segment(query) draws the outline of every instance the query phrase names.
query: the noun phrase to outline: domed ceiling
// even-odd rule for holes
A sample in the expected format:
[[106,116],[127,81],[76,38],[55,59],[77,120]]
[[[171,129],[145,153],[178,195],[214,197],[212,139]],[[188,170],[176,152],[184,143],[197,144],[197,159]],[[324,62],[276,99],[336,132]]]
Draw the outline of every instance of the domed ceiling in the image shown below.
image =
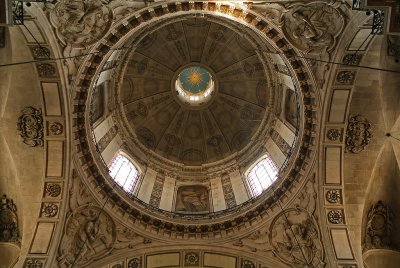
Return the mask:
[[[205,19],[191,18],[163,26],[145,37],[131,54],[120,91],[120,96],[124,112],[132,131],[144,146],[167,159],[188,165],[200,165],[218,161],[241,150],[255,134],[266,113],[269,96],[265,67],[255,48],[246,38],[221,24]],[[192,105],[179,99],[175,85],[181,71],[190,70],[192,65],[199,70],[198,76],[186,77],[188,82],[193,81],[199,85],[188,90],[198,94],[197,86],[203,86],[201,75],[215,82],[215,88],[208,99],[200,101],[200,105]]]

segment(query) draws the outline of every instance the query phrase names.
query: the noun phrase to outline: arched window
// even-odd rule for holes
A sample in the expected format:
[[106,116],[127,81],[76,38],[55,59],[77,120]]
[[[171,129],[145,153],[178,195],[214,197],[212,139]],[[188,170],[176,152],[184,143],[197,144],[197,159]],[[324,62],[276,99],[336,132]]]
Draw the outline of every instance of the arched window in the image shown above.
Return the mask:
[[259,195],[266,189],[277,179],[278,169],[276,165],[269,156],[265,156],[255,164],[247,174],[247,182],[251,192],[252,196],[255,197]]
[[129,159],[119,152],[113,159],[109,167],[109,173],[116,183],[120,185],[125,191],[129,193],[133,193],[139,177],[139,172],[138,170]]

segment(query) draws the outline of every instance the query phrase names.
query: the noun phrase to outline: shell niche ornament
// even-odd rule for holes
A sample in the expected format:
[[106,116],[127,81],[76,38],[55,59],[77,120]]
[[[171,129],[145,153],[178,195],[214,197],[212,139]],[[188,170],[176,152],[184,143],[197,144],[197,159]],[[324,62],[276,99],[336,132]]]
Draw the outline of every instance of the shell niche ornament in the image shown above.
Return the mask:
[[66,0],[57,3],[50,12],[50,19],[53,25],[56,29],[57,36],[64,45],[70,44],[72,47],[79,48],[84,48],[93,44],[103,37],[109,30],[112,22],[113,16],[112,10],[107,5],[109,1],[107,0]]
[[319,54],[332,51],[336,44],[337,38],[344,28],[344,18],[338,10],[324,3],[310,3],[312,4],[296,6],[292,8],[282,16],[283,27],[282,28],[285,35],[295,47],[309,54]]

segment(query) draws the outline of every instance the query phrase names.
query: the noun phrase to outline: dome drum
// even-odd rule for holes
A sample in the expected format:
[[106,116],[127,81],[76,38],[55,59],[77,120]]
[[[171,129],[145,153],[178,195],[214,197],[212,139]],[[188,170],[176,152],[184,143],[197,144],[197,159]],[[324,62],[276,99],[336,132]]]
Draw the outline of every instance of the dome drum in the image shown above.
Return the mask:
[[[251,78],[254,76],[266,80],[269,85],[274,78],[270,76],[272,69],[266,65],[265,59],[261,59],[258,63],[258,57],[264,57],[263,53],[256,53],[253,57],[254,62],[248,62],[247,59],[239,65],[231,67],[226,70],[222,71],[222,66],[215,65],[212,69],[216,75],[216,81],[218,81],[218,93],[215,97],[205,109],[210,109],[214,103],[218,103],[214,109],[218,109],[224,106],[231,107],[232,113],[254,129],[252,133],[244,133],[238,136],[238,140],[248,141],[252,141],[252,146],[246,142],[234,152],[230,151],[229,154],[222,154],[221,158],[209,157],[207,153],[202,157],[196,153],[197,148],[201,148],[200,143],[196,144],[196,139],[202,140],[206,142],[209,141],[209,145],[205,144],[215,151],[215,144],[219,145],[221,141],[226,142],[225,147],[230,149],[234,147],[231,139],[222,140],[216,135],[209,135],[205,127],[207,115],[200,114],[202,111],[196,110],[185,112],[186,113],[172,112],[181,110],[181,105],[175,101],[174,97],[165,97],[173,92],[170,88],[172,79],[167,79],[164,83],[163,79],[153,79],[152,83],[158,87],[166,89],[166,93],[161,93],[160,96],[165,98],[152,98],[150,95],[148,101],[143,101],[139,106],[139,101],[133,104],[131,103],[132,99],[127,101],[123,100],[117,108],[120,111],[116,114],[124,115],[122,124],[118,126],[118,130],[126,133],[121,133],[121,137],[134,137],[133,140],[126,139],[124,145],[128,147],[127,152],[138,150],[143,152],[135,155],[142,155],[143,159],[137,159],[138,163],[145,168],[154,165],[158,165],[167,174],[178,174],[175,177],[179,180],[179,174],[185,170],[189,173],[193,171],[199,172],[199,177],[208,178],[208,176],[201,176],[205,169],[214,172],[211,174],[223,174],[223,170],[228,166],[234,167],[239,155],[244,156],[242,168],[251,164],[246,164],[246,150],[251,155],[258,149],[266,148],[263,144],[263,140],[270,136],[269,128],[273,128],[274,109],[274,92],[269,92],[270,99],[257,104],[252,112],[238,109],[240,107],[247,107],[243,102],[239,107],[240,101],[233,101],[229,95],[222,96],[226,90],[226,87],[220,87],[224,80],[219,77],[222,74],[231,75],[235,76],[235,71],[240,69],[244,77]],[[271,49],[277,50],[284,60],[291,67],[294,80],[297,85],[301,84],[301,88],[305,89],[302,99],[307,105],[300,107],[305,110],[299,114],[305,114],[304,122],[308,122],[295,134],[299,135],[294,148],[291,153],[292,157],[287,164],[285,171],[281,173],[273,188],[263,193],[260,198],[243,203],[237,207],[223,211],[201,215],[188,215],[165,211],[150,207],[144,202],[136,198],[129,200],[120,194],[112,195],[112,201],[124,207],[130,209],[124,211],[129,213],[140,222],[152,225],[156,223],[155,219],[163,223],[155,228],[164,228],[172,230],[175,232],[190,232],[187,221],[194,218],[199,219],[197,231],[206,233],[215,228],[208,224],[209,218],[218,219],[220,222],[218,232],[224,229],[229,228],[230,224],[224,224],[225,220],[231,219],[232,224],[236,224],[236,220],[240,222],[255,219],[256,215],[267,213],[267,208],[274,205],[275,200],[280,198],[289,187],[293,187],[298,188],[301,183],[299,171],[303,169],[306,162],[308,162],[312,154],[312,141],[315,131],[315,115],[313,106],[312,87],[305,74],[309,72],[302,61],[295,58],[296,51],[291,48],[288,42],[281,38],[277,38],[280,32],[274,26],[261,19],[265,25],[257,30],[250,25],[251,30],[258,33],[255,36],[261,37],[263,34],[266,41],[271,43]],[[185,66],[185,61],[178,62],[170,67],[162,66],[167,62],[151,59],[155,54],[146,54],[143,52],[154,53],[160,50],[155,47],[153,50],[140,50],[144,53],[138,53],[139,49],[131,52],[130,60],[126,59],[126,66],[131,66],[132,73],[125,73],[124,75],[131,75],[131,80],[134,81],[134,85],[145,85],[144,81],[150,73],[145,73],[149,70],[156,71],[152,73],[162,74],[171,77],[176,73],[179,67],[171,68],[174,66]],[[150,129],[157,124],[159,126],[164,124],[164,134],[170,134],[162,137],[164,146],[159,148],[165,148],[169,146],[174,148],[186,143],[181,137],[187,137],[190,139],[188,148],[193,151],[187,154],[189,158],[184,158],[185,154],[178,153],[173,160],[165,156],[166,150],[158,150],[161,138]],[[193,56],[183,49],[179,48],[179,38],[176,34],[179,34],[181,28],[174,28],[175,34],[170,28],[165,32],[163,37],[157,36],[157,38],[162,38],[167,41],[169,36],[175,40],[169,41],[171,48],[170,53],[179,54],[188,61],[186,64],[191,64],[190,57]],[[109,191],[107,184],[104,184],[106,175],[105,170],[98,161],[100,159],[94,155],[95,165],[87,171],[93,174],[94,183],[101,182],[104,186],[104,191]],[[234,40],[235,32],[232,33],[232,37],[226,36],[222,38],[217,28],[214,35],[210,36],[209,42],[214,42],[217,46],[223,44],[225,37],[225,42]],[[241,21],[244,18],[239,14],[244,14],[240,6],[235,6],[238,12],[236,15],[240,22],[248,25],[249,21],[256,22],[258,18],[250,12],[245,16],[247,22]],[[185,119],[188,124],[180,131],[173,131],[180,117]],[[83,67],[81,70],[83,79],[89,81],[93,78],[92,71],[87,70]],[[92,143],[85,139],[80,139],[79,142],[83,148],[87,148],[87,144],[94,151]],[[222,14],[227,11],[219,6],[219,11],[207,10],[209,16],[216,14]],[[82,150],[82,158],[92,158],[90,151]],[[162,17],[162,15],[149,13],[151,18],[148,23],[157,21],[156,16]],[[147,109],[147,118],[140,119],[141,115],[138,111],[143,111]],[[176,16],[180,12],[190,14],[197,11],[184,11],[182,10],[175,14],[169,14],[168,16]],[[130,31],[134,31],[135,25],[141,24],[138,20],[137,23],[130,23]],[[123,76],[120,77],[119,87],[123,90]],[[161,113],[160,107],[164,105],[170,107]],[[128,117],[129,114],[134,115],[134,121],[130,123]],[[198,126],[193,123],[197,120],[202,122],[203,126]],[[151,135],[142,133],[151,133],[147,130],[151,131],[155,138],[153,143]],[[211,125],[219,124],[222,123],[217,121],[211,121]],[[84,119],[86,115],[78,113],[78,117]],[[221,54],[222,63],[228,59]],[[266,124],[267,128],[260,129],[262,124]],[[143,99],[144,95],[138,95],[137,99]],[[233,127],[234,124],[227,124],[226,128]],[[167,116],[169,114],[174,115],[174,120]],[[203,164],[199,165],[196,159],[200,159]],[[203,8],[208,8],[213,5],[203,5]],[[86,98],[86,95],[79,95],[78,98]],[[257,105],[264,109],[259,108],[261,112],[257,112]],[[257,89],[258,83],[254,83],[254,89]],[[138,19],[133,18],[128,22],[133,22]],[[109,44],[117,43],[110,39]],[[140,124],[144,124],[142,128],[137,128]],[[212,112],[207,112],[211,119]],[[169,12],[169,8],[164,10],[164,12]],[[204,163],[205,158],[210,163]],[[147,89],[141,92],[148,93]],[[137,57],[131,56],[137,53]],[[233,120],[227,120],[227,122],[233,122]],[[262,25],[259,22],[255,25]],[[166,25],[166,29],[171,25]],[[85,91],[85,87],[80,89]],[[117,93],[116,98],[120,98]],[[256,102],[260,99],[256,97]],[[96,170],[100,171],[96,175]],[[143,68],[147,70],[142,72]],[[158,94],[156,91],[152,94]],[[79,107],[83,104],[77,104]],[[154,120],[154,126],[151,120]],[[285,45],[281,45],[282,41]],[[140,49],[140,45],[136,46]],[[272,86],[268,89],[271,90]]]

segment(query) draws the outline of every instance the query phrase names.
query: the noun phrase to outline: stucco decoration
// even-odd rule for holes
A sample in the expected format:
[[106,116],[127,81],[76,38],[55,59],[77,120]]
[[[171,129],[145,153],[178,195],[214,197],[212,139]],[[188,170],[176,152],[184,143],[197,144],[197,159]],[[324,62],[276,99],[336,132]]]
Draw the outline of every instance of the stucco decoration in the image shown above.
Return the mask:
[[356,115],[349,118],[348,123],[346,134],[346,143],[345,141],[346,147],[345,146],[346,152],[359,153],[365,149],[366,145],[368,145],[372,136],[372,127],[370,122],[364,117],[360,115]]
[[295,47],[307,53],[314,54],[319,54],[332,51],[336,45],[338,36],[342,32],[344,25],[344,19],[341,13],[335,8],[324,3],[314,3],[316,2],[305,5],[296,5],[283,15],[282,20],[283,26],[282,28],[285,35]]
[[108,5],[109,0],[104,0],[100,1],[96,0],[68,0],[64,1],[59,1],[50,12],[50,20],[56,29],[56,33],[59,39],[64,45],[69,44],[76,48],[84,48],[93,44],[103,37],[109,29],[111,25],[113,16],[112,11]]
[[270,228],[270,243],[273,249],[273,252],[284,262],[289,264],[293,267],[325,267],[323,246],[321,242],[317,224],[313,216],[309,214],[309,212],[301,208],[292,208],[281,212],[273,221]]
[[373,205],[368,214],[368,221],[366,227],[366,231],[364,243],[363,250],[378,248],[391,248],[391,243],[392,227],[393,223],[394,215],[391,210],[388,206],[384,205],[382,201],[378,201],[377,203]]
[[19,242],[19,231],[18,227],[17,208],[12,199],[8,198],[5,194],[0,200],[0,242]]
[[119,227],[116,231],[116,241],[114,246],[112,247],[115,249],[133,248],[138,245],[143,244],[147,244],[151,243],[151,241],[137,234],[130,229],[123,227]]
[[111,252],[116,239],[116,230],[115,225],[111,218],[99,207],[91,205],[86,205],[79,208],[73,213],[67,219],[57,258],[59,267],[70,267],[71,265],[75,265],[79,267],[84,267],[92,261],[99,259]]
[[24,143],[32,147],[43,146],[44,140],[43,142],[44,137],[43,130],[43,121],[41,109],[37,109],[33,107],[27,107],[22,110],[22,115],[18,119],[17,128],[19,131]]

